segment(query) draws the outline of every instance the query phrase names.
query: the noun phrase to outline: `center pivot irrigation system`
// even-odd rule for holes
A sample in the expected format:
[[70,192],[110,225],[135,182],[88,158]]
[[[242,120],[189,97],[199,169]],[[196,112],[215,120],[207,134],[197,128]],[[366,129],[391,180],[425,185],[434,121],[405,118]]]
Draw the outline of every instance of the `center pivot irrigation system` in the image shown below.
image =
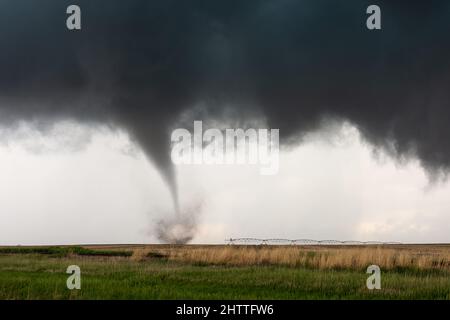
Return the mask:
[[399,242],[391,242],[369,241],[355,241],[351,240],[347,241],[333,240],[323,240],[301,239],[276,239],[278,238],[270,239],[246,238],[231,238],[225,240],[228,245],[292,245],[385,245],[402,244]]

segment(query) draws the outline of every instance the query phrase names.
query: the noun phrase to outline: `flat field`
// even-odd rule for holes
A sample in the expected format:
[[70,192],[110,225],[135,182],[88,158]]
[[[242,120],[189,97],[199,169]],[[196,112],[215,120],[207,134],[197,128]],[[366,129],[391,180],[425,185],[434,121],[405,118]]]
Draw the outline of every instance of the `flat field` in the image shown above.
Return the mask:
[[[151,245],[90,245],[86,246],[28,247],[0,247],[0,299],[450,299],[450,245],[315,246],[259,246]],[[381,290],[369,290],[366,286],[366,268],[373,263],[381,268]],[[78,265],[81,270],[81,290],[69,290],[66,285],[67,277],[66,270],[69,265]]]

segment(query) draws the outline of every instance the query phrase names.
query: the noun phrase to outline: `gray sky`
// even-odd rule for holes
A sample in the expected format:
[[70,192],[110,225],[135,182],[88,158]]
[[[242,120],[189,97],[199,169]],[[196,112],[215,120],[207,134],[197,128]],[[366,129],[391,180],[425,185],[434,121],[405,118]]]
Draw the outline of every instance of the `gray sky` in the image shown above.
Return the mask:
[[[272,176],[261,176],[257,166],[243,165],[216,166],[200,165],[177,166],[181,206],[188,206],[197,201],[204,203],[199,222],[199,228],[193,243],[221,243],[228,237],[294,238],[371,240],[413,242],[449,242],[450,184],[442,182],[430,184],[424,172],[415,161],[400,165],[385,155],[374,156],[371,148],[361,142],[357,130],[346,125],[342,131],[325,134],[310,134],[304,143],[289,151],[281,154],[279,174]],[[126,133],[106,129],[96,130],[71,123],[60,123],[47,137],[24,126],[0,146],[0,244],[138,243],[158,241],[153,231],[155,221],[165,215],[173,214],[173,205],[169,190],[156,169],[136,146],[131,143]]]
[[[377,1],[381,11],[381,30],[367,29],[369,0],[246,0],[209,1],[113,0],[102,6],[91,0],[77,0],[82,12],[81,30],[68,30],[66,26],[68,0],[2,0],[0,12],[0,243],[155,242],[155,223],[174,214],[174,203],[180,201],[181,213],[203,203],[195,242],[222,242],[225,237],[324,238],[421,242],[448,241],[448,184],[438,180],[430,185],[427,177],[442,177],[450,173],[450,92],[447,87],[450,82],[450,4],[448,0],[412,1]],[[279,175],[259,176],[259,167],[219,166],[176,167],[172,166],[170,134],[178,126],[191,129],[194,120],[240,127],[279,129],[282,152]],[[337,134],[333,129],[338,121],[353,124]],[[377,150],[376,158],[367,143]]]

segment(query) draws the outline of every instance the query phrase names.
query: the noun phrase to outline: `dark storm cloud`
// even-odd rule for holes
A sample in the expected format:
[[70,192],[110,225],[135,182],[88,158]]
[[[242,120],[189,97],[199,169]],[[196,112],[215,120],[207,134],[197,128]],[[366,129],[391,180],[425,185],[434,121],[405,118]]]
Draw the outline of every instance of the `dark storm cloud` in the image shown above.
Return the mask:
[[[169,130],[183,111],[198,105],[207,106],[207,114],[213,117],[221,112],[224,106],[238,106],[235,115],[260,113],[271,128],[280,128],[282,143],[294,141],[304,132],[316,128],[324,116],[350,121],[356,125],[367,140],[399,157],[413,154],[431,171],[446,170],[450,165],[450,150],[448,142],[450,135],[450,3],[446,1],[375,1],[382,9],[382,31],[370,31],[365,28],[367,1],[278,0],[270,1],[233,0],[221,1],[120,1],[2,0],[0,6],[0,124],[10,125],[19,120],[39,120],[50,123],[58,119],[69,118],[88,123],[107,123],[127,129],[158,167],[175,193],[176,189],[169,153]],[[69,32],[65,27],[65,10],[69,4],[79,4],[82,10],[82,31]]]

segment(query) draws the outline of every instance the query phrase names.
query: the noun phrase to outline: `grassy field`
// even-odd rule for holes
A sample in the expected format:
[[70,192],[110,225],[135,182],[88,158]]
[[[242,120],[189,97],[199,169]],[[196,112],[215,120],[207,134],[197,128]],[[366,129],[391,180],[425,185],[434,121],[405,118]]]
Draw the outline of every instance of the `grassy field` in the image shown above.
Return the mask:
[[[352,246],[170,246],[166,245],[130,246],[47,247],[0,247],[0,299],[450,299],[450,245],[422,245]],[[67,290],[65,269],[70,265],[77,265],[81,268],[82,290]],[[381,267],[381,290],[367,290],[366,285],[366,267],[374,263]]]

